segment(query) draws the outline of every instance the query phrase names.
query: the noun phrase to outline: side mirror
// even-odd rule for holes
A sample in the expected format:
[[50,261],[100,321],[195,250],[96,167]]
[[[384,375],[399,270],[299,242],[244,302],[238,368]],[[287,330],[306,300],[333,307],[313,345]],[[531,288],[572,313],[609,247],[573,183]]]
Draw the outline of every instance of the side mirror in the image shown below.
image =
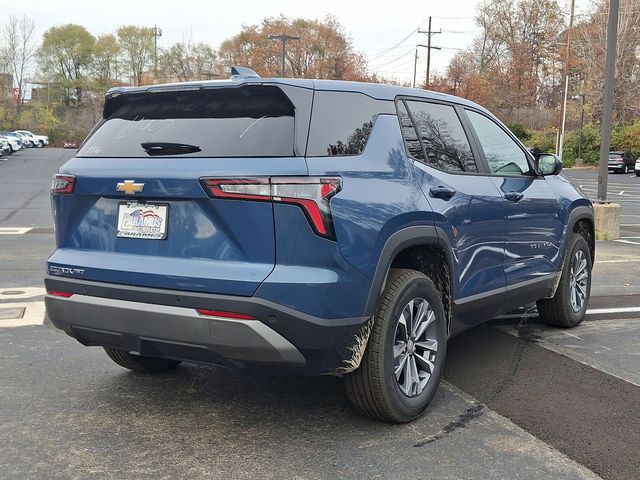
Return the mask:
[[541,153],[536,156],[537,169],[537,173],[542,176],[553,175],[558,175],[561,171],[563,167],[562,161],[555,155],[546,153]]

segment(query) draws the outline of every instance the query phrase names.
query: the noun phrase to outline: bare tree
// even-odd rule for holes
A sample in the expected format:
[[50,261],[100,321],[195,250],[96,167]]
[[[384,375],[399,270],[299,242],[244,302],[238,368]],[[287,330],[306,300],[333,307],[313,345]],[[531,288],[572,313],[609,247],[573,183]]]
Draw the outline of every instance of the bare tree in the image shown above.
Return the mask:
[[17,87],[18,91],[18,114],[24,99],[24,88],[25,78],[31,65],[36,49],[34,43],[34,38],[35,24],[32,19],[24,15],[21,17],[11,15],[2,30],[3,52],[4,61],[13,77],[14,83]]
[[128,25],[117,28],[117,36],[122,56],[122,63],[126,70],[132,84],[138,86],[143,84],[143,77],[145,73],[152,65],[154,53],[154,32],[151,28]]

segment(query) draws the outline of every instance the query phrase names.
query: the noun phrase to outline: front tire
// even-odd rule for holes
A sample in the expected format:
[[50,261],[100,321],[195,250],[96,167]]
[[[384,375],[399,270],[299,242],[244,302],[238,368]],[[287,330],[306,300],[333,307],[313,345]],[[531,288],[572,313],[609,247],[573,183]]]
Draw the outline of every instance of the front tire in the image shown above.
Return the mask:
[[377,420],[394,423],[405,423],[413,420],[422,414],[431,402],[439,384],[445,359],[447,342],[446,321],[441,295],[431,280],[421,272],[405,269],[391,269],[376,313],[366,349],[358,369],[344,376],[347,393],[354,407],[365,415]]
[[119,365],[133,371],[143,373],[158,373],[173,369],[178,366],[181,362],[176,360],[148,357],[132,354],[122,350],[109,347],[103,347],[109,358]]
[[548,325],[565,328],[571,328],[580,324],[585,316],[590,296],[592,263],[590,250],[585,239],[579,234],[575,233],[570,237],[567,251],[568,257],[565,259],[559,285],[555,294],[551,299],[538,300],[537,305],[539,314],[542,320]]

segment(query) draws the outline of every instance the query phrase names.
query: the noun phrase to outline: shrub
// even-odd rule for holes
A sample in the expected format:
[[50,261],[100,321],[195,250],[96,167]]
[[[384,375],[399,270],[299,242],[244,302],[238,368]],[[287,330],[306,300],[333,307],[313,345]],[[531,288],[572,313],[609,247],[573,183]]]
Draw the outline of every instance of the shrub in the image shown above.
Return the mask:
[[514,135],[524,143],[526,143],[530,139],[531,135],[527,130],[522,123],[516,122],[508,122],[506,125],[511,131]]

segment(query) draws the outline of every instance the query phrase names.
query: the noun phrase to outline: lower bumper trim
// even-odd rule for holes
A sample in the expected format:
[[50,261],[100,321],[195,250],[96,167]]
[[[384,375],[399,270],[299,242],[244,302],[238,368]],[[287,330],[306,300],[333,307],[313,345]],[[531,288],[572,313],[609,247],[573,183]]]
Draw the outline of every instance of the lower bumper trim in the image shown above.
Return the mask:
[[295,346],[271,328],[257,320],[238,320],[216,317],[203,317],[191,308],[168,306],[80,295],[75,294],[70,299],[46,295],[45,302],[48,315],[53,324],[86,345],[110,346],[142,355],[163,357],[198,362],[234,365],[238,363],[301,366],[305,364],[305,359]]

